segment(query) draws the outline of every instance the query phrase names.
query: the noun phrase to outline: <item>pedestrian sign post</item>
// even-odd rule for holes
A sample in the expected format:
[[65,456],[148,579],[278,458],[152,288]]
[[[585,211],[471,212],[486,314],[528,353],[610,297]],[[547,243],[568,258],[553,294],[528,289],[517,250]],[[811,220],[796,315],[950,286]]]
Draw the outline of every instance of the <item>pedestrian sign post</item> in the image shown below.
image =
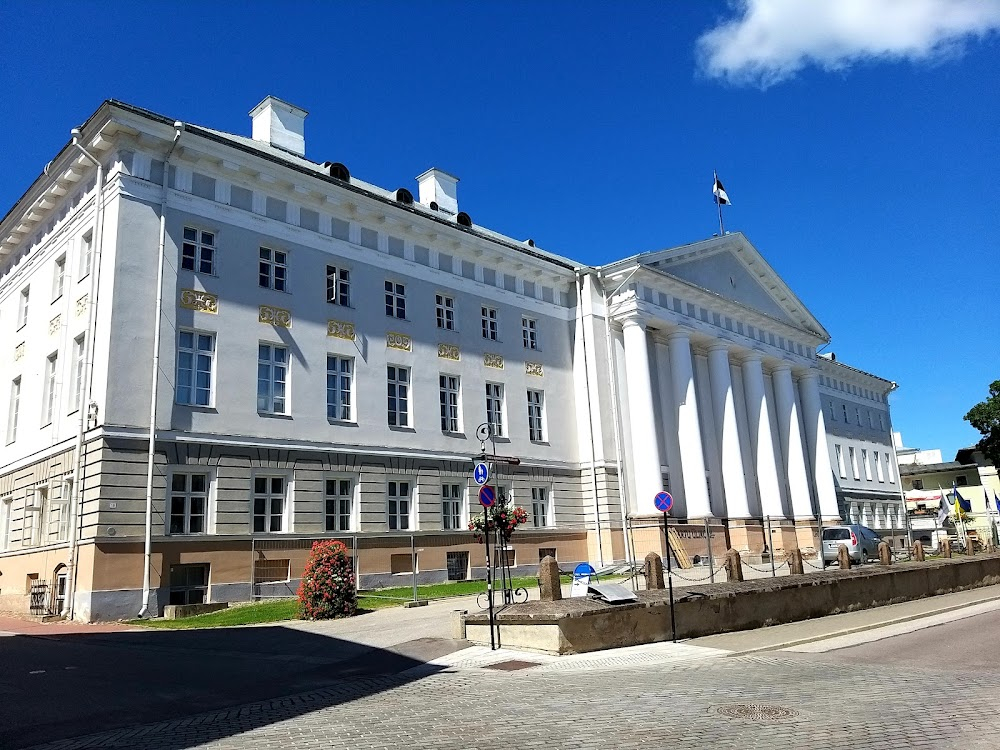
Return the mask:
[[485,485],[489,477],[489,469],[486,463],[480,462],[476,464],[473,474],[473,478],[478,485]]
[[493,506],[496,499],[496,493],[493,487],[485,485],[480,488],[478,496],[480,504],[485,508],[489,508]]
[[663,513],[663,524],[664,532],[665,552],[667,559],[667,577],[668,585],[672,640],[676,643],[676,632],[674,604],[672,585],[672,577],[671,558],[672,554],[669,535],[668,517],[668,513],[672,507],[673,499],[669,492],[665,491],[661,491],[654,496],[654,507]]
[[673,499],[669,492],[661,491],[654,496],[654,504],[658,511],[665,513],[669,512],[672,507]]

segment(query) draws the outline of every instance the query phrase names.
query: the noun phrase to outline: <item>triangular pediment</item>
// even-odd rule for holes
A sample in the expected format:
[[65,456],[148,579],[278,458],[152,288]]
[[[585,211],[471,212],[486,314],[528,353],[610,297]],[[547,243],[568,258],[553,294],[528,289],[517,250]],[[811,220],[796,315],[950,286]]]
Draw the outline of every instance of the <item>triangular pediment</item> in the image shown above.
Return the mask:
[[829,334],[743,234],[737,233],[667,250],[648,253],[635,259],[638,263],[679,279],[792,326],[813,332],[827,339]]

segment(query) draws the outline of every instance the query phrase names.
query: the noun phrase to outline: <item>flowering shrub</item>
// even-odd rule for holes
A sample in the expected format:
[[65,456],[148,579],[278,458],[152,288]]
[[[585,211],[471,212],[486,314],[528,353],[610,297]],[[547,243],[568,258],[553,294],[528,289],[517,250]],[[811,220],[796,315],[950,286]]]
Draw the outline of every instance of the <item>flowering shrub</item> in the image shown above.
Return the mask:
[[353,570],[346,546],[340,541],[330,540],[314,542],[298,591],[300,618],[314,620],[354,616],[358,610]]
[[469,524],[469,528],[477,542],[481,543],[485,533],[491,533],[496,529],[500,530],[505,540],[509,541],[514,530],[520,525],[527,522],[527,514],[523,507],[518,506],[510,507],[505,503],[499,502],[472,518]]

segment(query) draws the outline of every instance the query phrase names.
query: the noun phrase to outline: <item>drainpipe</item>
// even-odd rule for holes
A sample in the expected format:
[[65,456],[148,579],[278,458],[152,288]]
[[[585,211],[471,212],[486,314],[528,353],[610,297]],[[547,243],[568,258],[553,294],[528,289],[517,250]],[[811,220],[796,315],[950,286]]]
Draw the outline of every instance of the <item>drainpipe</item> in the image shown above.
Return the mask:
[[63,617],[72,620],[75,613],[75,596],[78,573],[79,541],[82,523],[82,500],[83,446],[85,433],[87,429],[92,385],[97,318],[97,298],[99,287],[103,237],[103,203],[104,169],[100,161],[80,144],[81,133],[80,129],[72,129],[72,145],[97,168],[95,211],[95,221],[92,240],[93,244],[90,272],[91,279],[88,294],[88,316],[84,346],[84,372],[79,384],[78,411],[78,427],[75,441],[69,523],[70,537],[67,564],[67,590],[62,612]]
[[631,565],[635,564],[634,553],[629,538],[627,526],[628,515],[626,469],[623,454],[619,408],[617,375],[610,321],[610,297],[624,286],[638,270],[637,266],[614,291],[610,296],[605,283],[606,277],[599,270],[597,277],[601,284],[605,310],[605,331],[611,389],[611,400],[615,442],[616,458],[618,466],[620,509],[622,518],[624,543],[627,562]]
[[891,413],[889,406],[889,395],[898,388],[898,384],[893,380],[886,395],[887,418],[894,468],[894,473],[901,499],[904,514],[905,530],[907,534],[907,540],[908,548],[912,548],[913,543],[912,534],[912,530],[910,526],[908,508],[904,490],[903,489],[895,443]]
[[152,534],[152,491],[155,449],[155,432],[156,426],[161,324],[163,293],[163,273],[165,249],[165,215],[170,164],[170,160],[184,129],[184,123],[178,121],[174,123],[175,131],[173,141],[165,157],[162,182],[158,252],[152,365],[151,370],[151,389],[147,463],[144,556],[142,602],[138,617],[143,618],[148,615],[150,594],[151,554]]
[[575,272],[577,283],[577,322],[581,335],[587,405],[587,410],[589,429],[591,468],[593,491],[593,503],[597,541],[598,562],[600,567],[604,566],[603,548],[599,504],[599,491],[596,470],[596,449],[594,437],[594,427],[588,359],[586,340],[586,333],[584,329],[583,304],[583,276],[578,268]]

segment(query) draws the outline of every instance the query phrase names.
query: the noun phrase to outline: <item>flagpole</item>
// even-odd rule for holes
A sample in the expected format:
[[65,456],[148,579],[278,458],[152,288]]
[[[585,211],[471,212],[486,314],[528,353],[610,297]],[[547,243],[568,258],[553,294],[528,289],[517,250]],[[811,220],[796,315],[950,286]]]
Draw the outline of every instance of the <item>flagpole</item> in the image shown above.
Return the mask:
[[720,197],[716,191],[719,185],[717,175],[717,171],[713,170],[714,179],[713,188],[713,193],[718,210],[718,214],[720,229],[720,238],[725,236],[722,211],[721,210],[721,201]]

